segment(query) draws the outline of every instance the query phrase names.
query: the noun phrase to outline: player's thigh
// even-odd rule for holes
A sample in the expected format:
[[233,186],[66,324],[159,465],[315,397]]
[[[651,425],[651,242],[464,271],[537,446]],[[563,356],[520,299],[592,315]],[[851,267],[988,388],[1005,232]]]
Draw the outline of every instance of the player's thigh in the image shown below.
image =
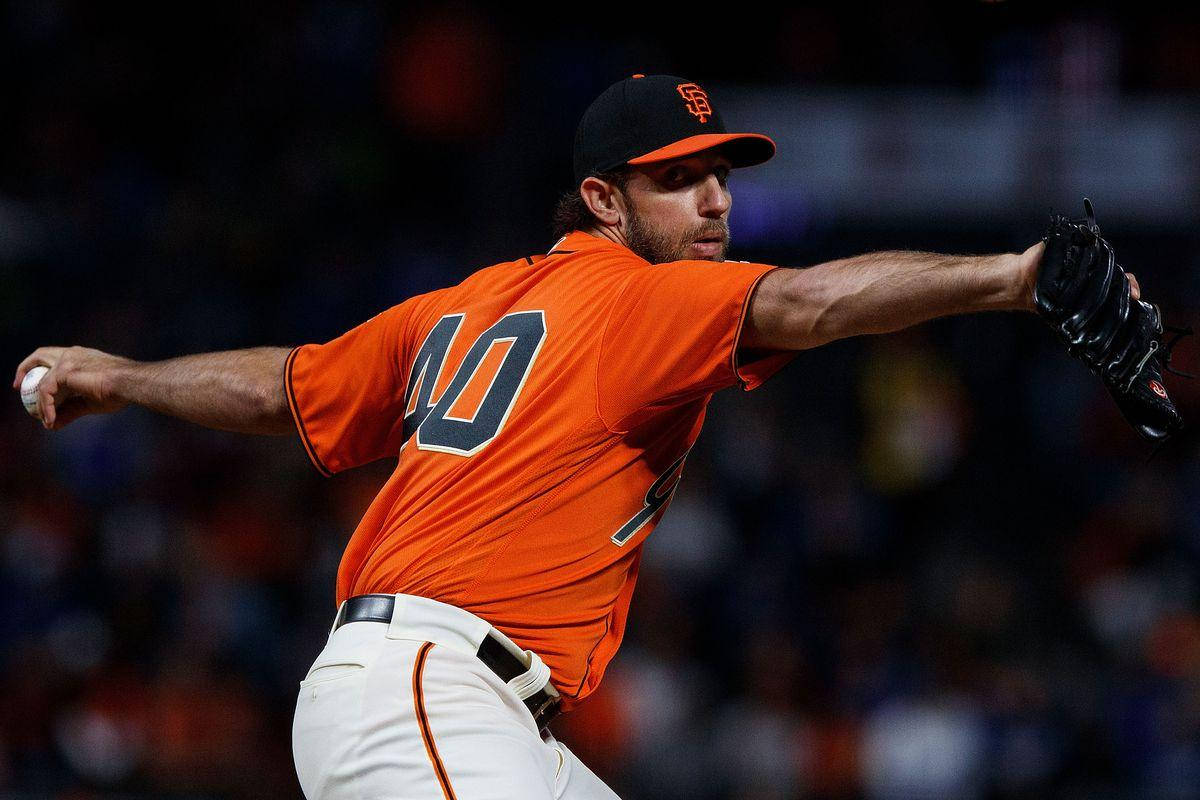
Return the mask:
[[502,682],[475,658],[444,648],[435,647],[429,652],[419,689],[425,718],[423,734],[429,746],[431,759],[439,761],[447,784],[457,800],[504,800],[508,798],[530,798],[534,800],[553,800],[561,762],[558,752],[543,742],[523,704]]
[[298,780],[307,800],[361,800],[365,798],[418,797],[442,797],[440,785],[422,739],[412,688],[420,643],[385,639],[385,627],[371,623],[356,623],[337,629],[299,688],[293,727],[293,751]]
[[[431,736],[457,800],[505,800],[512,798],[543,800],[619,800],[618,796],[567,748],[549,733],[540,734],[520,699],[497,677],[479,664],[478,660],[450,650],[434,648],[429,655],[422,692]],[[456,680],[465,670],[473,674],[467,681]]]
[[566,748],[551,737],[542,738],[520,700],[476,658],[441,646],[430,646],[421,658],[422,642],[374,639],[372,626],[347,626],[337,631],[300,688],[293,731],[293,745],[298,777],[308,800],[349,800],[452,796],[460,800],[531,798],[535,800],[612,800],[617,796]]
[[338,773],[354,762],[356,745],[361,736],[367,672],[373,662],[372,658],[327,647],[318,658],[299,688],[292,728],[293,755],[298,779],[306,797],[311,800],[339,797]]
[[[357,654],[345,641],[333,642],[323,652],[300,689],[292,737],[298,777],[308,800],[378,800],[455,797],[459,800],[526,798],[552,800],[561,760],[557,752],[542,741],[521,701],[474,656],[418,642],[384,639],[376,649]],[[362,625],[357,632],[369,633],[374,627]]]

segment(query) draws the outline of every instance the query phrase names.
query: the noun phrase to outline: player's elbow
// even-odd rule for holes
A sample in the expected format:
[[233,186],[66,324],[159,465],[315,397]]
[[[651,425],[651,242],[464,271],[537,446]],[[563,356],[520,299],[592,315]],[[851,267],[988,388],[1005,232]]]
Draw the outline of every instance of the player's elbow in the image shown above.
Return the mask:
[[254,409],[252,413],[255,420],[254,427],[257,432],[270,435],[285,435],[293,430],[291,415],[282,384],[270,384],[265,382],[256,388],[253,398]]
[[239,371],[245,379],[244,407],[246,428],[248,432],[272,435],[283,435],[293,431],[292,417],[286,394],[284,375],[286,359],[289,350],[282,348],[259,348],[240,352],[243,360]]

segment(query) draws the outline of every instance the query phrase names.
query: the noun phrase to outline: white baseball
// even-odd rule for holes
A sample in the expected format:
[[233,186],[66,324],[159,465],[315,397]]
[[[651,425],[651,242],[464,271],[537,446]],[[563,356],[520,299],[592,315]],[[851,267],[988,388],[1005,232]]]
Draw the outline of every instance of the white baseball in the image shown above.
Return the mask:
[[37,406],[38,398],[38,386],[42,378],[49,372],[49,368],[41,365],[30,368],[22,382],[20,392],[22,402],[27,412],[36,418],[40,418],[40,413]]

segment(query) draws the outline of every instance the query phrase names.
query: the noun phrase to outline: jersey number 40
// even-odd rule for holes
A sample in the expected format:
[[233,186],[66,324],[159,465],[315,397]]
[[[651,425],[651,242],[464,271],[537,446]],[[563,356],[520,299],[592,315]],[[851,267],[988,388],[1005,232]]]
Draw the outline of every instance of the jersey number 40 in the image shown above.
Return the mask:
[[443,316],[429,333],[417,354],[410,371],[405,396],[403,439],[406,444],[415,432],[417,448],[468,456],[477,453],[499,434],[512,410],[545,338],[546,330],[544,311],[536,310],[506,314],[475,340],[446,389],[435,402],[432,397],[435,386],[439,381],[447,355],[464,319],[463,313]]

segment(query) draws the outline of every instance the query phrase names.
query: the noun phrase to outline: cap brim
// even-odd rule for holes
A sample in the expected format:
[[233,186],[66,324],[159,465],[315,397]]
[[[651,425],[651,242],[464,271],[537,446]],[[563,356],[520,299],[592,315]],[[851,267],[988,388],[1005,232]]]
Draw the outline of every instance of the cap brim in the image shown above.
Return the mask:
[[691,155],[720,145],[735,168],[753,166],[767,161],[774,155],[776,148],[774,141],[765,135],[750,133],[699,134],[685,138],[653,151],[629,160],[628,164],[634,165],[647,164]]

